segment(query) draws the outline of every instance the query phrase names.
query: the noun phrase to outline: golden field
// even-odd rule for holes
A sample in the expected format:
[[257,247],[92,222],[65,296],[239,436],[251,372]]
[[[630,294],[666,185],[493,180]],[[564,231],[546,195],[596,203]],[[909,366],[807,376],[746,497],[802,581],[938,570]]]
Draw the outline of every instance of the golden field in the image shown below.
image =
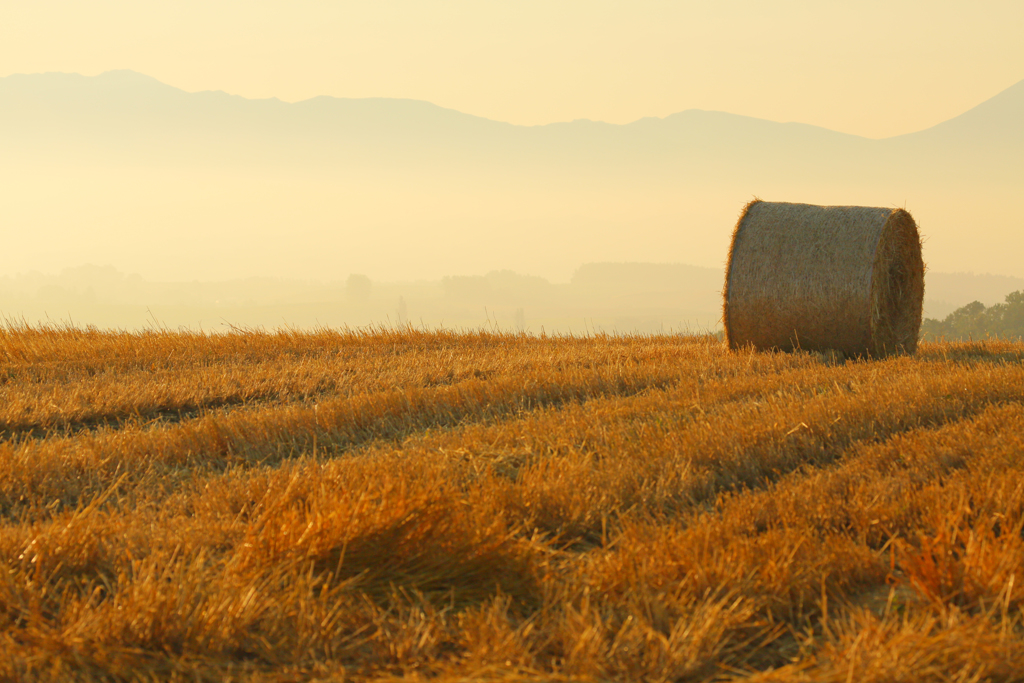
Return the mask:
[[1024,680],[1024,343],[922,344],[916,356],[842,363],[821,355],[726,351],[714,336],[539,337],[496,333],[393,331],[338,332],[136,333],[9,326],[0,332],[0,680],[364,680],[925,681]]

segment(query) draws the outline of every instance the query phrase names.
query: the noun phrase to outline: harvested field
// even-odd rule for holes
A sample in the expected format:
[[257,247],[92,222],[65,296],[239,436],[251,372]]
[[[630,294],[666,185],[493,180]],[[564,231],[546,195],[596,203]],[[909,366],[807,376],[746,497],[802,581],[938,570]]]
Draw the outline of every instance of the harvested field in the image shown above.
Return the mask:
[[916,355],[839,363],[825,354],[732,352],[715,338],[674,336],[543,338],[509,334],[406,331],[204,334],[7,328],[0,335],[0,680],[417,680],[876,681],[1021,680],[1024,653],[1024,343],[920,344]]

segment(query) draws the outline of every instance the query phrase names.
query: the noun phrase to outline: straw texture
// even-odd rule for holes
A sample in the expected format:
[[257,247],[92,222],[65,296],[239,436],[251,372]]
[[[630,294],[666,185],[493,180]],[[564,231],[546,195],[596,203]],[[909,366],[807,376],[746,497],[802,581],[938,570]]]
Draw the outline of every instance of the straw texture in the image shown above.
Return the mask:
[[733,233],[725,284],[723,319],[728,346],[734,349],[751,345],[760,349],[840,351],[849,356],[881,356],[915,352],[921,321],[924,286],[920,236],[912,216],[903,209],[839,206],[832,207],[754,200],[745,207]]

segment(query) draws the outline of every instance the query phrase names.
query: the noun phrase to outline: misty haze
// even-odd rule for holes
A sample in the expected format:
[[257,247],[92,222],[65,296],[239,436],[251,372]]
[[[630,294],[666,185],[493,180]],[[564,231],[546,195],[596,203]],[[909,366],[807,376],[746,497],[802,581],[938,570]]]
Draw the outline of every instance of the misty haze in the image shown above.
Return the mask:
[[[877,141],[802,124],[782,124],[723,113],[693,110],[622,126],[586,121],[527,127],[495,122],[412,100],[317,98],[294,104],[208,92],[188,93],[131,71],[115,71],[91,78],[70,74],[15,75],[0,79],[1,211],[9,229],[0,267],[0,309],[6,317],[134,328],[157,321],[173,326],[387,324],[403,319],[416,324],[563,330],[712,330],[719,325],[722,270],[735,215],[751,196],[808,202],[908,207],[922,228],[929,274],[924,314],[939,317],[972,300],[997,301],[1020,286],[1024,233],[1014,202],[1024,181],[1024,81],[949,122],[917,133]],[[350,277],[361,276],[370,284],[358,295]],[[971,271],[1002,276],[967,277],[941,274]]]
[[[543,333],[701,333],[721,330],[721,293],[724,271],[681,264],[637,263],[595,263],[579,266],[566,284],[504,270],[471,276],[448,276],[435,280],[376,282],[364,274],[354,273],[343,279],[322,281],[258,277],[219,281],[161,282],[121,272],[111,266],[67,268],[57,275],[30,273],[0,277],[0,309],[10,321],[87,324],[116,329],[182,328],[220,332],[241,328],[291,328],[395,326]],[[929,272],[924,315],[938,319],[975,300],[987,306],[1001,303],[1008,293],[1024,289],[1024,279],[1002,276]]]

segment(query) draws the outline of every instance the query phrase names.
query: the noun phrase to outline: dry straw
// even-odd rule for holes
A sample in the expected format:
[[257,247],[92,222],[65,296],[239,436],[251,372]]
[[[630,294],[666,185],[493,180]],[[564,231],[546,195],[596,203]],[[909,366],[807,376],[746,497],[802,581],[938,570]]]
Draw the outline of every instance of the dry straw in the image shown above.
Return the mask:
[[903,209],[841,206],[830,207],[754,200],[745,207],[733,233],[725,284],[723,319],[728,346],[734,349],[750,345],[760,349],[840,351],[849,356],[881,356],[915,352],[921,320],[924,287],[920,237],[913,217]]

